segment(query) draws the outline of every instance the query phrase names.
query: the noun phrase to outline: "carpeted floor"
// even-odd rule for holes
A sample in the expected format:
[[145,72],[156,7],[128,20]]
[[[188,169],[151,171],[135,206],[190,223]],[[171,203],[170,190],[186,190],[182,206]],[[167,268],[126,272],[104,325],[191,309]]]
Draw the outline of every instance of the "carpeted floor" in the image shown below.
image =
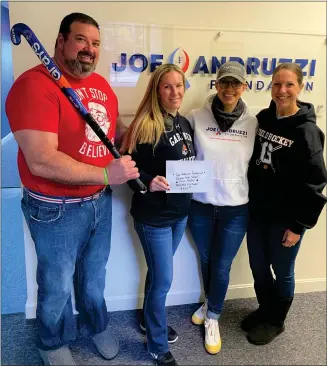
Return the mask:
[[[326,292],[315,293],[297,294],[286,322],[286,330],[270,344],[263,346],[255,346],[247,342],[244,332],[239,327],[240,322],[244,315],[256,308],[256,302],[254,298],[248,299],[226,300],[224,311],[219,321],[222,338],[222,349],[219,354],[213,356],[206,353],[203,344],[204,331],[202,327],[193,325],[190,321],[191,314],[198,308],[199,304],[193,304],[167,307],[169,323],[179,334],[179,340],[169,348],[180,365],[326,365]],[[91,341],[78,339],[71,346],[73,356],[77,365],[154,365],[147,352],[145,337],[139,332],[137,318],[137,311],[122,311],[110,313],[110,323],[120,342],[120,351],[117,357],[111,361],[104,360],[96,351]],[[1,365],[43,365],[40,358],[35,345],[36,325],[34,320],[25,320],[24,314],[2,315],[2,344]]]

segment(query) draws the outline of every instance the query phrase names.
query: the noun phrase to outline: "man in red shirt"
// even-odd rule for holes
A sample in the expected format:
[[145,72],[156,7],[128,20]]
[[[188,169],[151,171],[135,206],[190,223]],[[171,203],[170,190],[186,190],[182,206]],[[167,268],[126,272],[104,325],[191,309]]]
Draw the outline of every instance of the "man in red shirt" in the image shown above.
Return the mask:
[[[43,65],[38,65],[22,74],[15,82],[9,93],[6,103],[6,111],[12,131],[19,146],[18,157],[19,172],[24,187],[22,209],[35,244],[38,263],[37,268],[38,300],[36,316],[38,325],[38,349],[45,364],[62,365],[75,364],[67,345],[76,338],[76,328],[72,308],[71,293],[74,283],[76,307],[79,313],[78,328],[81,335],[92,339],[99,353],[106,359],[112,359],[117,355],[119,348],[118,342],[108,327],[107,311],[104,296],[106,266],[110,250],[112,211],[111,184],[120,184],[139,177],[138,170],[129,155],[116,160],[85,122],[56,84]],[[62,20],[56,42],[54,60],[77,94],[111,141],[121,138],[126,128],[119,119],[117,98],[106,80],[94,71],[98,61],[100,48],[99,24],[92,18],[82,13],[72,13]]]

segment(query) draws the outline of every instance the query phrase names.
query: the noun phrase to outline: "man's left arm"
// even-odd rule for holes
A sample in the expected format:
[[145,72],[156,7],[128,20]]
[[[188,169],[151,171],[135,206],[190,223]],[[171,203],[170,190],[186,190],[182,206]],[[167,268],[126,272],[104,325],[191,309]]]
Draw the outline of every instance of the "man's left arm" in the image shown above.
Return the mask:
[[118,116],[116,122],[116,126],[115,141],[115,145],[118,149],[121,145],[125,134],[126,134],[128,127],[125,125],[120,116]]

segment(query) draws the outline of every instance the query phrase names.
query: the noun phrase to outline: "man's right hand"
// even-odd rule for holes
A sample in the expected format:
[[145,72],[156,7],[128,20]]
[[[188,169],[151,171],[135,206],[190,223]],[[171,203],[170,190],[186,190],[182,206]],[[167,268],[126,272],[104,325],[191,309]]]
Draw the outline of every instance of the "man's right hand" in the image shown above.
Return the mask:
[[129,180],[133,180],[134,179],[139,178],[140,175],[136,166],[136,163],[132,159],[130,155],[125,155],[120,158],[112,160],[108,166],[106,167],[108,175],[108,179],[109,185],[123,184]]

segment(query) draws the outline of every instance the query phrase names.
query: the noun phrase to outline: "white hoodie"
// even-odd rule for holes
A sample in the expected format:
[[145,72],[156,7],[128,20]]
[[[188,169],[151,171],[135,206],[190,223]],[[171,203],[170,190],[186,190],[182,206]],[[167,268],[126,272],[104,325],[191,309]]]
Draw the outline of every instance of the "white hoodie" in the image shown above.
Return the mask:
[[244,101],[245,109],[239,119],[235,121],[230,129],[225,132],[220,130],[211,110],[212,101],[215,95],[212,95],[207,98],[203,107],[199,109],[192,109],[186,117],[189,121],[191,126],[194,131],[194,143],[196,154],[196,160],[210,160],[214,162],[214,170],[212,183],[208,192],[204,193],[193,193],[193,199],[203,203],[208,203],[217,206],[236,206],[248,203],[248,184],[247,175],[248,165],[252,155],[257,125],[257,121],[256,117],[250,114],[248,107]]

